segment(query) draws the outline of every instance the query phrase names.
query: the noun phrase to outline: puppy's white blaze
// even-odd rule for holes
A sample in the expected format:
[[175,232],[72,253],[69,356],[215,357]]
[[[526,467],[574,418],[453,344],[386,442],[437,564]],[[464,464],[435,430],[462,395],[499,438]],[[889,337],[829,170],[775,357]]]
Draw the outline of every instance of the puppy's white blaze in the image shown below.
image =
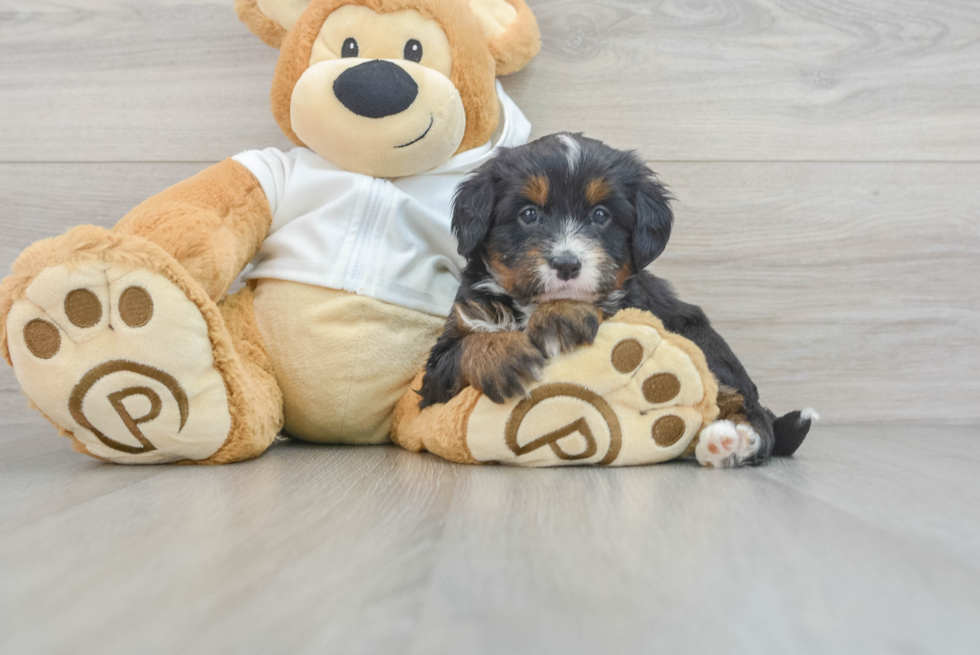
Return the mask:
[[556,300],[577,300],[585,302],[593,302],[595,298],[595,289],[582,283],[581,277],[566,281],[559,278],[556,271],[547,264],[542,264],[538,270],[538,276],[544,290],[537,299],[542,302]]
[[492,314],[481,306],[473,307],[468,309],[457,305],[457,315],[464,325],[473,332],[492,332],[517,331],[521,329],[520,324],[514,315],[509,312],[502,312],[498,314]]
[[566,220],[563,226],[562,235],[553,245],[547,254],[547,259],[551,259],[567,253],[578,258],[582,266],[579,274],[576,278],[566,281],[559,278],[556,271],[546,263],[539,267],[538,273],[544,289],[543,297],[548,300],[567,299],[593,301],[602,279],[602,266],[606,263],[593,240],[581,234],[579,227],[573,220]]
[[812,407],[808,407],[801,411],[800,422],[807,421],[815,422],[820,420],[820,416],[816,410]]
[[575,172],[581,157],[581,147],[574,137],[568,134],[563,133],[558,135],[558,137],[565,149],[565,153],[570,172]]

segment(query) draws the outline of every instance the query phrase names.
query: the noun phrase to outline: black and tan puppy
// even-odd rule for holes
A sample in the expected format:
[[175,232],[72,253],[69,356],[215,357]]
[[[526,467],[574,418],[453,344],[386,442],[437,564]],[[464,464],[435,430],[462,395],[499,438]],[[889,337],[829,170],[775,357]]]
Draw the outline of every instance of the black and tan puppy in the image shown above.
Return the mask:
[[680,301],[667,282],[643,270],[663,252],[671,232],[673,218],[667,193],[656,177],[634,153],[617,150],[580,135],[564,133],[545,137],[526,146],[503,151],[459,187],[455,198],[452,224],[460,252],[467,260],[456,302],[443,334],[430,354],[421,391],[422,407],[447,401],[469,384],[497,402],[525,394],[525,386],[537,377],[546,359],[593,341],[601,319],[627,307],[648,310],[662,320],[666,328],[698,344],[721,386],[719,403],[727,420],[714,422],[702,431],[702,442],[707,436],[736,446],[724,449],[718,461],[702,461],[719,467],[759,464],[773,455],[791,455],[806,436],[813,415],[805,410],[777,418],[760,403],[757,388],[722,337],[713,328],[700,307]]

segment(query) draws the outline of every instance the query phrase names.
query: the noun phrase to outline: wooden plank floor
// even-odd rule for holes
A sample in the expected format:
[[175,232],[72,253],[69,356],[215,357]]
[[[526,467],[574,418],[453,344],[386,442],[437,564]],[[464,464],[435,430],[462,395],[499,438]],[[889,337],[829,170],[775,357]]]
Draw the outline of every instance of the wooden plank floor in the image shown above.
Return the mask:
[[824,427],[797,457],[752,470],[711,471],[687,462],[635,469],[541,470],[457,466],[390,447],[333,448],[281,442],[259,460],[218,468],[109,466],[76,456],[38,425],[5,428],[0,443],[0,644],[1,652],[160,653],[597,653],[703,652],[750,653],[973,653],[980,638],[980,543],[977,429],[907,425],[884,427]]
[[[285,442],[256,461],[220,468],[112,467],[78,456],[27,405],[9,368],[0,368],[0,653],[118,652],[461,653],[709,652],[754,653],[968,653],[980,642],[980,484],[977,477],[980,400],[980,4],[973,0],[597,0],[529,0],[542,26],[545,47],[528,69],[502,81],[534,125],[534,136],[572,129],[642,153],[677,196],[675,237],[655,269],[708,311],[778,411],[814,404],[824,416],[797,457],[750,471],[706,472],[686,463],[639,469],[538,471],[461,467],[391,448],[325,448]],[[289,147],[267,109],[275,55],[237,23],[228,0],[0,0],[0,275],[27,244],[84,222],[110,226],[137,202],[223,158],[252,147]]]
[[[980,423],[980,289],[980,184],[980,5],[970,0],[874,0],[854,6],[827,0],[748,0],[556,2],[532,1],[545,34],[543,52],[526,70],[503,81],[541,135],[560,129],[579,130],[623,147],[638,148],[677,195],[675,237],[654,269],[674,282],[685,297],[704,306],[746,364],[776,411],[814,405],[833,423],[906,419]],[[112,224],[137,202],[221,158],[251,147],[288,146],[268,111],[268,90],[277,53],[259,43],[236,21],[229,0],[0,0],[0,231],[0,271],[30,242],[80,223]],[[11,421],[28,420],[9,370],[0,370],[0,412]]]

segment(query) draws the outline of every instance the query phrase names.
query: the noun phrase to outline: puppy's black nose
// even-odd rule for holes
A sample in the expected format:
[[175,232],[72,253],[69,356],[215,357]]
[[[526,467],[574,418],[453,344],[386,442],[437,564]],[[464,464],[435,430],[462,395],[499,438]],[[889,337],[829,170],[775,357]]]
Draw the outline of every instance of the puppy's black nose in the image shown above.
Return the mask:
[[576,256],[569,254],[563,254],[548,261],[550,265],[557,273],[558,277],[562,280],[570,280],[578,277],[582,267],[582,263]]
[[347,69],[335,81],[333,87],[335,95],[344,106],[357,115],[372,118],[380,118],[400,113],[411,106],[418,94],[418,87],[414,80],[403,68],[389,61],[373,60]]

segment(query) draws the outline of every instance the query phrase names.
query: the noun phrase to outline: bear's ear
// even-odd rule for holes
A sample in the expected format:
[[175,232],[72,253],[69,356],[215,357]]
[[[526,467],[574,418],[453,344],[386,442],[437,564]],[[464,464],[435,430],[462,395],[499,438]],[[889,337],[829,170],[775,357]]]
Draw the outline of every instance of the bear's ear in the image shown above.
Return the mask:
[[487,38],[490,50],[496,62],[496,75],[505,75],[519,71],[537,54],[541,46],[540,32],[534,15],[523,0],[469,0],[470,7],[476,15]]
[[271,47],[279,48],[287,33],[295,24],[312,0],[236,0],[235,5],[236,12],[241,21],[248,27],[250,31]]

